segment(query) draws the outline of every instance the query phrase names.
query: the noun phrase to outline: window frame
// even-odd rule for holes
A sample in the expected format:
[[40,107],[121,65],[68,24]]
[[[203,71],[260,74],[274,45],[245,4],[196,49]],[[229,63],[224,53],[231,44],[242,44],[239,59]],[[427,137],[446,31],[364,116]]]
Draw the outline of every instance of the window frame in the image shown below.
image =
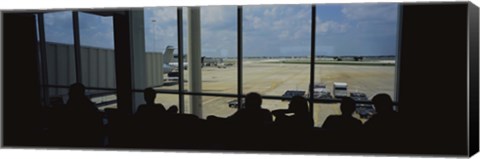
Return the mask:
[[[237,89],[237,93],[217,93],[193,92],[185,91],[184,86],[184,73],[183,56],[180,56],[178,57],[179,77],[179,81],[178,90],[156,90],[156,93],[171,94],[178,94],[178,104],[180,113],[185,113],[185,95],[211,96],[220,97],[236,97],[239,105],[243,104],[241,99],[245,97],[243,90],[243,6],[237,6]],[[315,103],[336,103],[341,101],[338,99],[314,99],[313,95],[315,76],[315,62],[316,20],[316,4],[311,4],[311,35],[310,58],[310,83],[308,89],[308,94],[309,110],[312,116],[314,111]],[[46,65],[45,32],[44,13],[37,13],[38,21],[39,41],[40,67],[43,74],[41,84],[44,95],[44,102],[48,103],[48,88],[67,88],[70,86],[60,85],[49,85],[48,81]],[[76,82],[81,82],[81,75],[80,42],[78,11],[72,11],[74,40],[75,60]],[[183,33],[183,7],[177,7],[177,24],[178,54],[183,55],[184,52]],[[395,92],[394,101],[394,105],[397,105],[398,96],[400,64],[400,50],[399,46],[400,42],[397,36],[397,47],[395,71],[394,92]],[[292,98],[275,95],[263,95],[262,99],[279,100],[287,100]],[[101,90],[110,91],[117,93],[117,88],[90,87],[86,87],[87,90]],[[401,7],[398,7],[398,26],[401,26]],[[132,89],[130,93],[135,93],[144,92],[141,89]],[[371,101],[362,101],[357,103],[373,104]],[[399,37],[401,34],[401,29],[397,28]]]

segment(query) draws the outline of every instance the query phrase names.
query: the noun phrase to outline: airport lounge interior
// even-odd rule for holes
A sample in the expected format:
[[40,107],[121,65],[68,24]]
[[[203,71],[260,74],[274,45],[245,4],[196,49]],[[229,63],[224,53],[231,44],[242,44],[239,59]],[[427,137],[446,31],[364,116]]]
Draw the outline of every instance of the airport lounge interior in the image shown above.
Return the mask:
[[[395,8],[377,10],[393,12],[387,19],[370,18],[370,22],[379,26],[365,29],[348,27],[349,22],[364,20],[359,14],[349,14],[354,5],[340,7],[320,4],[280,5],[284,12],[269,9],[270,5],[256,6],[210,6],[139,8],[2,11],[0,18],[2,41],[2,146],[16,148],[42,148],[116,150],[152,150],[260,152],[395,154],[470,156],[478,152],[479,136],[479,51],[479,14],[477,5],[469,2],[446,3],[402,3],[373,5],[368,7]],[[391,49],[392,54],[334,55],[350,48],[358,50],[374,46]],[[280,32],[270,39],[266,38],[278,27],[288,28],[286,22],[295,23],[294,33]],[[371,46],[359,32],[379,36],[391,37],[374,39]],[[318,15],[336,14],[345,14],[345,23],[334,23],[336,16],[322,17]],[[375,32],[382,25],[395,28]],[[250,53],[257,51],[276,52],[272,54]],[[284,39],[289,45],[278,45]],[[224,14],[214,14],[220,10],[228,12]],[[276,20],[268,25],[268,18]],[[216,20],[225,20],[225,26]],[[293,55],[287,52],[301,52]]]

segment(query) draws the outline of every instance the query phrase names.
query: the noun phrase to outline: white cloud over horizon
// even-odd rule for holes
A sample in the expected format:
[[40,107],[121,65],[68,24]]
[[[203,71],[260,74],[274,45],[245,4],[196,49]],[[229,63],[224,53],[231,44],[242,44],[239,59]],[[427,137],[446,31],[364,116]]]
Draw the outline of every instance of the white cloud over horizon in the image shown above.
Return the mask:
[[[339,54],[368,54],[375,55],[396,53],[398,5],[391,3],[374,4],[365,4],[317,5],[316,28],[316,39],[317,54]],[[311,20],[311,5],[263,5],[259,6],[243,6],[243,24],[244,56],[308,56],[310,52]],[[237,50],[237,6],[208,6],[201,9],[202,52],[204,56],[227,57],[235,57]],[[163,51],[168,44],[178,48],[177,35],[177,7],[158,7],[144,9],[146,51]],[[80,14],[80,20],[82,45],[113,48],[113,22],[111,17],[104,17]],[[71,12],[61,12],[51,15],[45,15],[45,20],[47,40],[56,42],[73,43],[73,37]],[[188,38],[186,30],[188,26],[186,22],[187,16],[185,7],[184,9],[184,39]],[[183,44],[186,46],[186,39]]]

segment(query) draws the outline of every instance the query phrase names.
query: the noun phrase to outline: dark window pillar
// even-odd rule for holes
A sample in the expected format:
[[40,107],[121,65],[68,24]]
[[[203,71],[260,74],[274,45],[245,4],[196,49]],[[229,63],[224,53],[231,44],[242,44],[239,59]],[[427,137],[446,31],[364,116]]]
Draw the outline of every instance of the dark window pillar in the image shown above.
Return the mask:
[[132,40],[130,32],[131,32],[130,21],[129,17],[130,11],[126,11],[114,15],[114,40],[116,77],[117,97],[117,106],[120,111],[126,112],[130,114],[133,113],[132,104],[133,106],[132,79],[132,45],[131,47]]
[[40,79],[38,75],[39,66],[37,62],[38,54],[36,32],[36,23],[34,14],[27,14],[7,13],[3,15],[3,31],[2,38],[3,54],[2,65],[3,79],[2,88],[3,96],[2,111],[3,144],[9,146],[23,145],[24,146],[34,146],[37,140],[40,129],[39,124],[39,114],[41,106],[40,89]]

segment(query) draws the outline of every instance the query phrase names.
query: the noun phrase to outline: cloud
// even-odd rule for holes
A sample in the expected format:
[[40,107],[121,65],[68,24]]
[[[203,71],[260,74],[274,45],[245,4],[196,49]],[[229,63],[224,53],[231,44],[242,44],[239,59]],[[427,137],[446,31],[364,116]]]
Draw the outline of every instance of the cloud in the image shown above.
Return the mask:
[[201,20],[202,28],[206,27],[212,29],[225,29],[234,30],[237,28],[231,26],[236,26],[237,12],[236,7],[234,6],[213,6],[211,7],[205,7],[201,8]]
[[44,22],[46,26],[53,26],[61,22],[71,21],[72,19],[72,12],[68,11],[64,11],[62,12],[58,12],[48,13],[44,14]]
[[235,57],[237,54],[237,37],[236,32],[232,31],[224,30],[213,31],[215,30],[202,30],[202,53],[203,55],[213,57],[211,56],[218,57]]
[[398,26],[397,13],[398,4],[389,3],[389,4],[369,3],[371,4],[350,4],[338,5],[336,10],[333,6],[324,6],[327,11],[323,12],[325,14],[317,14],[317,41],[316,45],[317,49],[317,54],[328,55],[391,55],[396,53],[397,42],[398,38],[397,33]]
[[80,13],[79,16],[79,23],[81,46],[89,46],[114,49],[113,21],[113,17],[107,17],[90,14]]
[[153,8],[145,8],[144,11],[145,45],[147,53],[152,51],[159,52],[163,52],[165,48],[169,45],[176,47],[178,47],[177,36],[177,11],[176,7],[157,7]]
[[[343,4],[345,5],[325,6],[320,15],[317,10],[316,23],[317,42],[328,49],[327,53],[349,53],[358,50],[365,50],[361,52],[387,52],[395,46],[397,38],[396,32],[397,26],[397,4]],[[281,55],[288,56],[309,55],[311,32],[311,7],[307,5],[265,5],[261,6],[244,6],[243,11],[243,28],[244,56],[276,56]],[[202,36],[202,48],[204,56],[236,56],[237,44],[237,8],[233,6],[210,6],[201,8]],[[154,8],[146,8],[144,14],[145,28],[145,45],[147,51],[163,51],[168,44],[178,48],[177,39],[177,12],[176,7],[158,7]],[[113,47],[113,26],[111,17],[108,18],[81,13],[81,33],[82,45],[89,45],[103,47]],[[45,13],[45,20],[47,40],[66,43],[73,43],[73,32],[71,12]],[[187,9],[184,9],[184,45],[186,49],[187,41]],[[155,19],[155,24],[151,21]]]
[[176,7],[157,7],[153,8],[145,8],[144,11],[146,16],[150,18],[149,19],[145,19],[145,22],[151,22],[154,18],[158,23],[175,22],[176,22],[177,17],[176,12]]
[[58,12],[48,13],[44,14],[45,34],[46,41],[53,42],[69,44],[73,44],[73,29],[72,12],[70,11],[66,11],[62,12]]
[[397,4],[382,4],[373,3],[369,4],[348,4],[344,5],[341,11],[342,11],[346,18],[353,20],[362,21],[395,21],[397,18]]
[[205,7],[201,8],[201,21],[202,25],[201,29],[202,39],[202,53],[204,56],[217,57],[235,57],[237,53],[237,32],[236,28],[237,24],[237,8],[234,6],[213,6],[211,7]]
[[326,33],[342,33],[346,32],[349,27],[348,24],[336,22],[334,21],[319,21],[318,23],[317,21],[316,32],[317,34]]
[[[304,44],[308,44],[310,40],[311,30],[310,26],[311,22],[311,7],[307,5],[269,5],[267,6],[248,6],[244,7],[244,48],[246,56],[281,56],[306,55],[305,48],[309,48],[310,47]],[[295,47],[297,49],[287,49],[291,47]],[[290,52],[284,52],[287,50]]]
[[[80,43],[83,46],[89,46],[105,48],[113,48],[113,21],[111,17],[106,17],[90,14],[79,12],[79,21]],[[46,37],[46,41],[50,42],[54,42],[68,44],[73,44],[74,39],[73,34],[73,19],[71,11],[64,11],[60,12],[46,13],[44,17]]]

